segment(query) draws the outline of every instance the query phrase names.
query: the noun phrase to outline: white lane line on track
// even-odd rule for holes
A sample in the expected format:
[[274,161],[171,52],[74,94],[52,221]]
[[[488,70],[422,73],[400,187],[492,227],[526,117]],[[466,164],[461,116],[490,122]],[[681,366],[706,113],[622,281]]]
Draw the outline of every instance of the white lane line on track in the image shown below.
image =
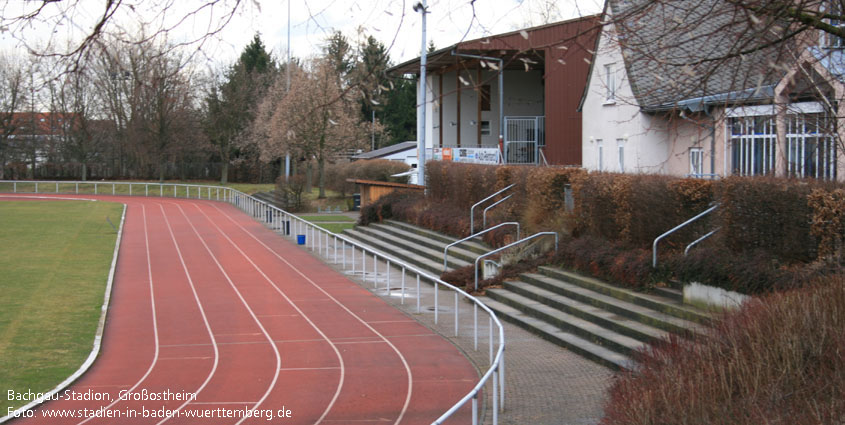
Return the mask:
[[339,367],[304,367],[302,368],[282,368],[279,370],[286,371],[301,371],[320,370],[337,370],[341,368]]
[[[268,276],[264,272],[258,265],[254,263],[250,257],[204,212],[198,205],[194,204],[194,206],[217,230],[264,278],[320,335],[332,348],[338,360],[340,368],[340,376],[336,391],[325,410],[314,424],[318,425],[324,420],[336,402],[339,396],[345,380],[345,365],[340,351],[324,332],[302,311],[296,303],[291,300],[285,292],[281,290],[275,282]],[[273,344],[275,349],[277,344]],[[279,368],[277,365],[277,375]]]
[[[279,373],[279,369],[281,366],[281,356],[277,346],[241,293],[237,288],[233,281],[206,242],[187,215],[181,205],[176,206],[206,250],[213,260],[240,300],[262,332],[273,350],[276,358],[275,372],[273,378],[264,394],[250,410],[250,412],[255,411],[261,403],[267,399],[274,388],[278,379]],[[234,424],[238,425],[249,418],[245,415],[242,419]],[[229,238],[224,233],[224,237]]]
[[399,424],[407,411],[411,399],[412,391],[413,379],[409,364],[398,348],[384,336],[353,312],[346,306],[327,292],[298,268],[291,263],[233,219],[225,212],[216,205],[210,204],[229,220],[280,260],[324,294],[336,304],[346,311],[388,344],[398,356],[404,365],[407,374],[408,384],[406,398],[402,410],[393,425]]
[[[147,221],[145,206],[141,204],[144,232],[144,236],[150,294],[151,313],[155,345],[154,357],[146,372],[128,391],[130,393],[136,389],[150,374],[154,368],[159,358],[160,347],[159,340],[156,313],[154,285],[151,268],[151,262]],[[103,409],[107,410],[110,409],[121,400],[118,398]],[[83,424],[94,418],[93,416],[79,422],[79,425]]]
[[[217,344],[201,302],[199,298],[191,276],[185,262],[179,245],[176,240],[169,220],[165,212],[162,204],[158,204],[163,216],[169,232],[172,241],[176,249],[185,274],[191,287],[195,299],[200,310],[201,315],[214,349],[214,363],[211,370],[202,384],[192,393],[199,394],[209,382],[216,371],[219,361],[219,352]],[[191,401],[187,401],[174,410],[179,411]],[[173,416],[169,416],[156,424],[158,425],[170,419]]]

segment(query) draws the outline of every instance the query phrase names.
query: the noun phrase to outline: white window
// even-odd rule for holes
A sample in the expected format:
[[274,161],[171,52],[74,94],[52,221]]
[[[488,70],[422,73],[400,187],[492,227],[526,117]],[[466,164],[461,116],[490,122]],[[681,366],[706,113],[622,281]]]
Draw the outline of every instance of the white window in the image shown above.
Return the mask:
[[774,116],[769,115],[755,116],[730,118],[727,124],[730,141],[731,169],[733,174],[746,176],[763,175],[773,172],[775,164],[776,148],[776,133]]
[[819,178],[832,180],[836,178],[837,158],[837,147],[834,138],[829,135],[834,131],[830,127],[832,123],[822,114],[800,114],[787,117],[787,171],[790,176]]
[[608,64],[604,66],[605,75],[606,95],[606,101],[611,102],[615,101],[616,97],[616,82],[614,68],[614,64]]
[[490,121],[488,120],[486,121],[481,121],[481,134],[482,136],[491,134],[490,127]]
[[599,171],[603,171],[603,143],[601,139],[596,140],[597,152],[597,170]]
[[702,148],[698,147],[694,148],[691,148],[689,152],[690,168],[690,175],[694,177],[700,177],[704,172],[704,153]]
[[[825,13],[836,18],[830,18],[828,23],[834,27],[840,28],[845,27],[845,19],[843,19],[843,15],[842,4],[838,1],[828,1],[825,5]],[[845,39],[823,32],[822,35],[822,46],[830,48],[845,48]]]
[[619,171],[624,173],[625,169],[625,139],[617,139],[617,149],[618,155],[617,155]]

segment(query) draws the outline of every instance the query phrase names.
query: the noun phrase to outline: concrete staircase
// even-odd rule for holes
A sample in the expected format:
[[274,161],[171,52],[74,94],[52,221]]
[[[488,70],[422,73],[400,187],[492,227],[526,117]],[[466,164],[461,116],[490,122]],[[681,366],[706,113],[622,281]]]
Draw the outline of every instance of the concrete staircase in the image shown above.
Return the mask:
[[[523,273],[518,279],[505,282],[504,287],[488,289],[482,299],[499,317],[596,362],[614,369],[631,369],[634,365],[632,358],[636,352],[647,344],[667,337],[671,334],[683,335],[702,334],[710,320],[709,314],[683,304],[678,291],[666,290],[643,293],[614,286],[593,278],[551,267],[540,267],[536,273]],[[456,239],[435,232],[397,221],[388,221],[382,224],[372,224],[345,231],[344,234],[380,251],[389,253],[436,275],[443,272],[443,248]],[[463,243],[449,250],[448,269],[452,269],[471,265],[477,256],[490,250],[479,242]]]
[[710,318],[706,313],[682,303],[679,293],[663,290],[660,295],[643,293],[617,287],[593,278],[551,267],[540,267],[537,273],[524,273],[517,280],[505,282],[504,288],[487,289],[485,303],[502,318],[599,363],[615,369],[629,369],[633,367],[632,355],[647,344],[675,334],[684,336],[703,333]]
[[[379,251],[388,253],[413,265],[438,276],[443,273],[443,251],[445,247],[457,239],[439,233],[401,222],[388,220],[384,223],[376,223],[365,226],[358,226],[353,229],[345,230],[343,234]],[[449,249],[448,270],[472,265],[477,256],[491,250],[479,242],[470,241],[458,245]]]

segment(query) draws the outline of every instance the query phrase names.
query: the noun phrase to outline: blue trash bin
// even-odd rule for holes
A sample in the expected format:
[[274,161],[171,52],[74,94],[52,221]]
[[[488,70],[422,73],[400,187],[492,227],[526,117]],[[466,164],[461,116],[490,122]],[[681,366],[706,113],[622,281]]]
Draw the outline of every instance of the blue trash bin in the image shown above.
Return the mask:
[[297,241],[298,245],[305,245],[306,237],[307,236],[303,234],[301,235],[297,235]]

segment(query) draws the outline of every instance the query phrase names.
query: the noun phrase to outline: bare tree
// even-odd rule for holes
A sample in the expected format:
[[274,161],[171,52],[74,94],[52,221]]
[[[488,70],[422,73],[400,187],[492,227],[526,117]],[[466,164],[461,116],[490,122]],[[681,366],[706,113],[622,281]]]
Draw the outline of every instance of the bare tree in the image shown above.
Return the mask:
[[96,118],[101,115],[99,107],[100,103],[92,79],[91,70],[83,69],[66,75],[60,84],[56,82],[50,83],[51,99],[51,120],[54,120],[61,140],[59,148],[71,162],[79,163],[81,168],[80,173],[81,180],[87,180],[89,162],[102,155],[103,151],[104,137],[102,125],[98,127]]
[[[107,36],[122,44],[137,45],[152,42],[163,43],[180,26],[192,20],[205,22],[206,26],[190,38],[175,44],[169,44],[170,49],[189,45],[195,51],[209,38],[218,34],[244,6],[243,0],[193,0],[177,2],[170,0],[108,0],[97,4],[80,0],[62,1],[48,0],[2,2],[0,6],[0,29],[13,37],[27,51],[38,56],[50,56],[62,59],[68,71],[75,71],[88,59],[87,54]],[[125,37],[127,25],[134,25],[148,30],[144,38]],[[46,40],[33,37],[35,33],[49,36]],[[257,7],[258,1],[254,0],[250,3]]]
[[260,107],[262,115],[270,118],[259,124],[267,126],[255,133],[269,136],[259,144],[262,156],[267,159],[275,158],[287,151],[293,152],[305,161],[307,172],[309,176],[312,158],[317,163],[319,194],[321,198],[325,197],[325,164],[334,155],[344,150],[357,148],[363,144],[368,127],[361,124],[354,102],[342,86],[335,64],[322,57],[309,62],[307,68],[292,70],[290,90],[286,92],[284,79],[278,78]]
[[5,169],[9,147],[10,139],[17,127],[14,118],[15,114],[20,107],[24,96],[22,92],[23,91],[24,79],[23,67],[20,59],[9,55],[2,55],[0,58],[0,180],[5,178]]

